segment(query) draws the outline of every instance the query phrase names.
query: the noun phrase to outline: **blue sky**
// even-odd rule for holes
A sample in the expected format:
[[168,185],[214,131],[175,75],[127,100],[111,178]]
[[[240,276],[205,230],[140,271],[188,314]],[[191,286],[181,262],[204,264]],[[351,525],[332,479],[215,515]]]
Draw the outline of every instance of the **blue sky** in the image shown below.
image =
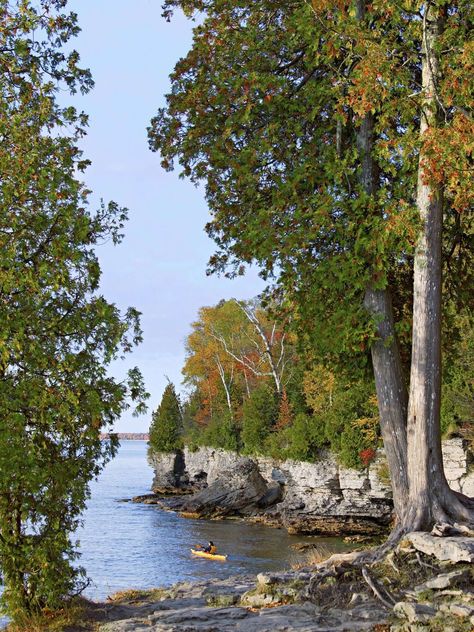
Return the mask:
[[[132,304],[143,313],[144,342],[126,361],[113,367],[113,373],[120,379],[128,366],[140,366],[150,395],[150,410],[158,406],[168,376],[181,391],[181,369],[184,359],[184,341],[200,306],[216,304],[221,298],[251,298],[264,288],[255,271],[237,280],[205,276],[205,269],[214,244],[203,231],[209,215],[202,192],[187,181],[179,180],[177,172],[167,173],[161,169],[159,155],[148,150],[146,129],[169,88],[169,74],[177,61],[190,48],[192,23],[179,14],[168,24],[161,16],[160,0],[70,0],[69,8],[77,12],[82,32],[74,43],[81,56],[82,64],[92,70],[96,86],[90,94],[73,101],[90,115],[90,131],[83,145],[85,154],[93,163],[86,173],[86,183],[94,191],[92,201],[113,199],[131,211],[124,242],[119,247],[101,246],[98,251],[103,272],[102,291],[107,298],[124,308]],[[151,414],[135,419],[127,413],[116,426],[116,431],[147,431]]]

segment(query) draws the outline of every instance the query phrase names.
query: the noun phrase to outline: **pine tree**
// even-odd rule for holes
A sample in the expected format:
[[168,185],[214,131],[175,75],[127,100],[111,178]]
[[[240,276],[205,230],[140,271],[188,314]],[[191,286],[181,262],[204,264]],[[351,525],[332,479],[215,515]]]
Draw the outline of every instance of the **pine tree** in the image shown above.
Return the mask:
[[179,399],[175,391],[174,385],[170,382],[166,387],[160,404],[157,410],[152,414],[152,423],[150,427],[150,439],[149,441],[151,449],[156,452],[173,452],[181,447],[181,438],[183,426],[182,414]]

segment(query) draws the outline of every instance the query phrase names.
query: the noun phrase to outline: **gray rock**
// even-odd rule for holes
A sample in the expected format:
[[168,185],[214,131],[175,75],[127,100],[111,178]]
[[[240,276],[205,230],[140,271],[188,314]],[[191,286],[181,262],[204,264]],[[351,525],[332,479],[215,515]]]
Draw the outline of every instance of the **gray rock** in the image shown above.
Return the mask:
[[471,472],[460,478],[460,491],[465,495],[469,497],[474,497],[474,472]]
[[257,576],[257,584],[261,586],[267,586],[278,583],[279,580],[277,575],[273,575],[265,573],[259,573]]
[[241,605],[249,607],[258,608],[264,607],[279,602],[280,598],[272,594],[266,593],[252,593],[250,594],[244,594],[241,599]]
[[178,480],[182,473],[184,465],[183,458],[181,453],[150,453],[148,460],[151,466],[154,470],[154,478],[152,484],[152,490],[162,491],[162,490],[178,488],[179,484]]
[[453,563],[462,562],[474,562],[474,538],[464,537],[436,537],[430,534],[423,532],[414,532],[407,534],[405,539],[409,541],[414,548],[428,555],[432,555],[441,561],[448,561]]
[[283,496],[282,489],[281,485],[277,485],[270,488],[259,501],[258,504],[259,508],[267,508],[276,504],[280,502]]
[[254,512],[260,499],[267,493],[267,487],[265,482],[258,470],[256,463],[250,459],[241,459],[234,468],[221,471],[219,477],[205,489],[184,502],[181,511],[197,513],[203,516],[245,515]]
[[430,580],[429,580],[415,588],[416,593],[425,590],[442,590],[455,585],[459,582],[469,578],[469,571],[465,570],[459,570],[444,574],[439,575]]
[[440,609],[447,612],[459,617],[466,618],[474,615],[474,607],[470,606],[471,605],[456,603],[450,604],[443,604]]
[[433,606],[422,604],[403,601],[395,604],[393,610],[396,616],[406,619],[411,623],[428,623],[432,617],[436,615],[436,610]]
[[346,489],[349,490],[360,490],[364,489],[366,490],[370,488],[370,483],[367,471],[359,471],[342,467],[341,465],[339,468],[339,485],[342,490]]
[[[385,531],[391,520],[393,508],[390,485],[379,480],[378,473],[385,458],[381,450],[367,471],[360,472],[339,466],[332,454],[321,452],[319,461],[312,463],[289,460],[281,461],[267,457],[247,458],[232,452],[202,446],[194,452],[185,447],[182,453],[152,455],[151,463],[155,470],[153,489],[161,494],[192,492],[204,493],[197,500],[196,508],[191,500],[164,501],[165,508],[199,513],[199,501],[203,506],[203,515],[231,516],[235,505],[235,515],[257,514],[262,521],[275,526],[285,526],[292,533],[323,534],[376,534]],[[467,473],[469,460],[466,443],[461,439],[452,439],[443,443],[443,455],[447,476],[452,485],[467,495],[474,495],[474,473]],[[249,467],[249,485],[254,487],[239,507],[231,496],[226,481],[220,482],[223,472],[229,481],[228,472],[243,471],[250,460],[254,463],[260,478],[255,489],[255,470]],[[223,498],[223,507],[219,510],[219,498]],[[209,496],[202,491],[211,487]]]

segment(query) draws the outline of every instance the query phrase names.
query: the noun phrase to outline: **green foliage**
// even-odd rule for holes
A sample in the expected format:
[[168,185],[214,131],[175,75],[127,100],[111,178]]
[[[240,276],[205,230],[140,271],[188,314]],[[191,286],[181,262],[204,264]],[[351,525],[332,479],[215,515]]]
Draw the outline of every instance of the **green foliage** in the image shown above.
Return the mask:
[[265,450],[265,442],[278,418],[278,399],[273,388],[265,382],[256,387],[248,399],[244,402],[242,412],[242,430],[241,435],[244,452],[250,454],[262,454]]
[[[418,175],[434,188],[442,185],[444,206],[443,253],[445,296],[456,312],[471,301],[474,287],[473,213],[472,124],[472,4],[466,1],[433,3],[444,16],[437,52],[441,69],[435,97],[443,117],[420,138],[420,113],[425,96],[420,88],[424,13],[428,5],[373,3],[348,3],[259,0],[165,0],[164,9],[168,19],[178,7],[189,17],[201,13],[190,52],[176,64],[165,108],[159,109],[149,128],[150,148],[160,152],[164,169],[179,168],[182,176],[204,183],[212,218],[206,229],[218,246],[208,270],[236,276],[251,262],[260,266],[262,277],[272,283],[267,296],[280,298],[281,314],[291,313],[301,346],[311,354],[310,369],[329,363],[335,372],[368,367],[380,323],[369,316],[363,302],[368,290],[386,290],[393,309],[403,365],[409,369],[411,352],[413,258],[420,228],[416,199]],[[353,376],[345,385],[330,386],[334,373],[321,383],[316,375],[312,397],[317,403],[310,420],[301,418],[266,440],[275,451],[289,451],[293,432],[332,446],[345,464],[362,466],[379,443],[372,384]],[[373,120],[369,156],[363,156],[360,131]],[[459,418],[458,404],[447,388],[445,418]],[[294,413],[307,413],[295,388],[287,389]],[[251,446],[260,446],[266,431],[263,423],[254,426]],[[462,386],[453,369],[446,379],[469,394],[468,385]],[[445,338],[445,351],[457,343],[448,326]],[[404,443],[403,432],[397,433],[397,441]],[[303,454],[303,439],[296,451]]]
[[202,445],[214,447],[232,451],[238,451],[240,447],[239,441],[239,437],[237,429],[230,418],[229,414],[223,412],[221,416],[214,418],[200,435],[199,444]]
[[183,422],[180,403],[173,384],[169,382],[163,394],[161,402],[158,408],[152,415],[152,422],[150,428],[150,437],[149,441],[151,449],[156,452],[172,452],[182,447],[182,442]]
[[361,459],[361,452],[370,448],[375,449],[380,445],[377,402],[374,393],[375,389],[372,380],[361,380],[354,382],[341,381],[334,393],[332,406],[326,411],[321,419],[326,440],[338,457],[341,463],[347,467],[361,468],[365,465]]
[[442,430],[445,435],[458,432],[462,432],[471,438],[474,425],[474,326],[467,315],[457,317],[458,337],[455,355],[451,355],[444,372],[442,408],[441,413]]
[[275,458],[284,459],[290,459],[313,462],[317,460],[319,455],[319,451],[322,447],[327,446],[326,438],[317,418],[304,413],[300,413],[295,416],[292,425],[275,432],[268,436],[265,447],[266,452]]
[[[367,368],[378,325],[363,306],[367,289],[386,289],[392,303],[403,363],[409,369],[411,348],[413,257],[420,227],[416,204],[418,175],[435,187],[443,186],[443,258],[445,301],[455,305],[455,311],[471,302],[474,288],[473,205],[472,134],[472,1],[433,3],[443,15],[443,26],[436,52],[441,68],[435,99],[443,116],[420,138],[420,112],[424,98],[420,85],[424,6],[364,2],[365,16],[362,20],[353,3],[251,0],[234,3],[223,0],[165,0],[164,7],[168,19],[178,7],[190,17],[201,12],[189,53],[176,64],[165,108],[159,109],[149,128],[150,148],[161,153],[163,167],[170,170],[177,166],[183,176],[204,184],[212,218],[206,229],[218,246],[208,270],[238,276],[251,262],[260,266],[262,276],[272,283],[268,295],[282,298],[282,311],[290,311],[302,345],[321,362]],[[372,418],[347,401],[349,412],[344,432],[339,416],[322,422],[328,439],[347,463],[357,462],[348,453],[371,448],[368,429],[352,421]],[[371,148],[371,195],[362,183],[364,157],[359,144],[361,127],[371,119],[374,124]],[[446,390],[445,425],[459,416],[453,396]],[[457,343],[448,328],[445,337],[445,351]]]
[[100,270],[94,247],[107,239],[119,243],[127,212],[112,202],[93,212],[88,208],[88,192],[77,176],[88,166],[77,145],[87,123],[87,117],[73,108],[60,106],[55,98],[59,89],[85,92],[93,85],[89,72],[78,67],[78,54],[73,51],[67,55],[61,49],[78,31],[75,14],[63,13],[64,0],[21,1],[1,2],[0,60],[3,71],[0,76],[0,299],[0,563],[4,589],[1,606],[13,620],[24,622],[47,608],[59,608],[64,599],[84,587],[84,571],[75,564],[78,556],[71,538],[77,528],[89,494],[89,483],[116,452],[116,441],[101,441],[100,432],[108,432],[132,399],[137,402],[136,412],[143,412],[146,395],[139,370],[133,369],[123,383],[108,376],[109,363],[131,350],[141,339],[138,311],[130,308],[125,315],[98,293]]

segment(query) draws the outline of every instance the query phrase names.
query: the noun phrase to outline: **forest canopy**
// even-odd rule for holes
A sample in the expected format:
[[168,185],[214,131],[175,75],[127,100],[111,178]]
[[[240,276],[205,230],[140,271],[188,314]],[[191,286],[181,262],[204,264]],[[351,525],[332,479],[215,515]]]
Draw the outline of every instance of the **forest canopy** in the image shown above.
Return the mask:
[[381,432],[391,476],[399,532],[431,528],[435,522],[474,522],[472,501],[451,491],[444,475],[441,451],[441,356],[456,352],[460,319],[472,319],[473,273],[473,87],[473,5],[466,0],[388,2],[275,0],[168,0],[163,4],[166,18],[178,7],[190,17],[200,14],[189,53],[175,65],[166,104],[151,121],[149,140],[151,149],[160,152],[165,170],[178,165],[183,176],[204,184],[212,217],[206,228],[218,247],[208,269],[234,276],[254,261],[260,266],[274,302],[293,312],[300,336],[318,355],[345,366],[360,366],[370,358],[377,396]]
[[[382,446],[375,385],[370,370],[347,371],[339,364],[330,365],[325,358],[302,346],[289,321],[284,323],[256,299],[244,302],[231,299],[210,307],[201,308],[186,340],[186,359],[183,369],[185,392],[180,401],[171,385],[167,386],[160,406],[154,415],[150,431],[150,445],[154,451],[172,452],[186,445],[191,449],[203,445],[257,455],[270,455],[276,458],[315,461],[329,448],[344,466],[365,468],[375,459],[377,450]],[[459,351],[445,368],[442,426],[443,437],[462,436],[472,440],[472,427],[474,392],[474,328],[464,319],[459,324]]]

